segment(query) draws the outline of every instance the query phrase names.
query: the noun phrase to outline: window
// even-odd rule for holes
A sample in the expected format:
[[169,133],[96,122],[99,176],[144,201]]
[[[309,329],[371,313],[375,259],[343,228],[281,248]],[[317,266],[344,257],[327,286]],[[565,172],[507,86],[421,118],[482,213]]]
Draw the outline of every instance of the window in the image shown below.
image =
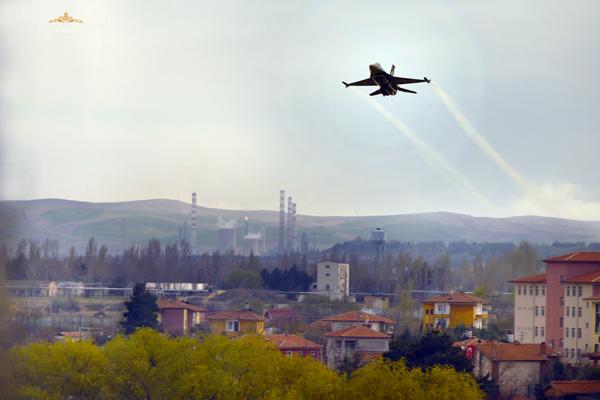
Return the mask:
[[330,268],[330,265],[328,265],[324,266],[328,269]]
[[580,359],[581,357],[581,349],[577,349],[577,359]]
[[541,306],[541,315],[544,316],[545,314],[545,306]]
[[330,275],[330,273],[326,273],[326,276],[329,277]]
[[568,307],[566,307],[566,316],[569,317],[570,315],[570,308]]
[[293,354],[293,351],[288,351],[287,350],[286,355],[288,358],[292,358]]
[[567,297],[570,296],[570,288],[572,287],[568,286],[566,288],[566,295]]
[[565,337],[567,337],[568,339],[569,335],[569,328],[565,328]]
[[522,286],[518,285],[517,288],[518,295],[521,295],[522,294],[521,287]]
[[596,352],[600,351],[600,346],[599,344],[595,344],[594,347],[594,351]]
[[586,352],[588,349],[588,345],[586,342],[585,347]]
[[544,337],[545,335],[545,327],[542,326],[540,329],[541,329],[541,337]]
[[227,326],[226,324],[227,330],[227,331],[232,332],[239,332],[239,321],[227,321]]
[[580,285],[578,288],[578,297],[581,297],[582,295],[582,288]]
[[330,289],[330,285],[328,284],[326,284],[326,290],[329,291]]
[[582,307],[578,307],[578,314],[577,316],[581,318],[582,316]]
[[535,316],[538,316],[538,311],[539,307],[537,306],[535,306]]
[[545,287],[543,284],[542,289],[542,295],[545,296]]
[[589,308],[589,302],[586,302],[586,308]]
[[589,329],[589,324],[587,321],[585,324],[585,329]]
[[561,295],[560,302],[561,307],[564,306],[564,296],[563,298]]
[[571,329],[571,337],[575,338],[575,329],[573,326]]
[[575,349],[573,348],[570,349],[571,357],[572,358],[576,357],[575,356]]
[[566,348],[565,347],[564,352],[565,357],[568,357],[569,355],[569,350],[570,349]]
[[533,295],[533,286],[529,286],[529,295]]
[[581,332],[582,334],[581,328],[577,328],[577,338],[581,338],[582,337]]
[[534,334],[536,338],[538,335],[538,328],[536,325],[535,329],[535,333]]
[[311,356],[315,357],[316,355],[316,354],[315,350],[311,350],[310,353]]
[[596,333],[600,333],[600,303],[596,303],[595,308],[595,331]]
[[538,296],[539,294],[539,288],[536,284],[535,289],[535,295]]
[[448,314],[448,306],[445,304],[437,304],[437,314]]
[[562,316],[560,319],[560,327],[563,327],[564,319]]
[[576,315],[576,311],[574,305],[572,308],[572,317],[575,317]]

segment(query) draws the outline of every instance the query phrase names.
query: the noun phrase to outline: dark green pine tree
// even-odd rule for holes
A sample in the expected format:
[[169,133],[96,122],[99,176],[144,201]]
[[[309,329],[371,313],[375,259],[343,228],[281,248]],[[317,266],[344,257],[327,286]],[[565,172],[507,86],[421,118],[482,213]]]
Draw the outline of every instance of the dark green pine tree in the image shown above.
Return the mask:
[[126,334],[132,334],[137,328],[146,327],[154,329],[158,329],[159,325],[157,317],[157,314],[159,310],[156,301],[156,297],[145,289],[145,283],[137,283],[134,287],[133,293],[129,301],[126,301],[125,304],[127,311],[123,313],[125,320],[121,322],[121,324],[125,330]]

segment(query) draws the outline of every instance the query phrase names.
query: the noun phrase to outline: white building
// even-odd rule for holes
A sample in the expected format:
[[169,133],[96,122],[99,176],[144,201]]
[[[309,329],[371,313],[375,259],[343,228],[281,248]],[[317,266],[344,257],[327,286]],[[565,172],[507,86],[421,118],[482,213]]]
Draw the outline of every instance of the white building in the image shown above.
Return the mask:
[[316,287],[313,285],[313,289],[317,292],[328,295],[333,299],[340,299],[349,295],[349,264],[344,263],[326,262],[319,262],[317,268],[317,278]]
[[511,281],[515,286],[515,306],[514,329],[514,340],[524,343],[539,343],[546,342],[546,273],[516,279]]

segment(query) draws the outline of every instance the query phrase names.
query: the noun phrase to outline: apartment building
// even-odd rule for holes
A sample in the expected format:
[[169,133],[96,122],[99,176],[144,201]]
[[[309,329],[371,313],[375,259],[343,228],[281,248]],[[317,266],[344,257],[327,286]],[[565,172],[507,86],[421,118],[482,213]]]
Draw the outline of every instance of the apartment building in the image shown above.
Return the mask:
[[562,353],[564,361],[571,363],[588,362],[592,352],[598,353],[600,349],[600,325],[600,256],[600,252],[575,252],[546,259],[546,273],[515,279],[511,281],[515,286],[515,339],[524,343],[539,343],[544,342]]
[[422,301],[423,305],[423,316],[422,327],[424,331],[431,330],[443,330],[449,328],[454,328],[460,325],[481,329],[487,325],[489,311],[488,306],[488,302],[475,296],[460,292],[455,292],[429,298]]
[[529,276],[509,281],[515,285],[515,296],[514,338],[521,343],[541,343],[546,341],[546,273]]

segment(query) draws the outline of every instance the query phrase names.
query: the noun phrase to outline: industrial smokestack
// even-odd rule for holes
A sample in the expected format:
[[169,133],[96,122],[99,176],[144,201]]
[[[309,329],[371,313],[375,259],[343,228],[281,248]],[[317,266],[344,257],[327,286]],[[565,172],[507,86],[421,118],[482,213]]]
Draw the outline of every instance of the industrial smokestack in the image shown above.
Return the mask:
[[293,247],[292,251],[297,251],[299,246],[298,245],[298,241],[296,229],[296,211],[297,213],[296,207],[296,203],[293,203],[292,208],[292,229]]
[[288,197],[287,208],[286,235],[286,249],[289,253],[293,251],[294,243],[292,220],[293,220],[293,201],[292,197]]
[[191,226],[190,239],[191,253],[192,255],[196,254],[197,238],[197,226],[196,219],[197,203],[197,199],[195,191],[192,195],[191,216]]
[[279,219],[278,245],[278,251],[280,254],[285,252],[285,191],[280,189],[280,198]]

